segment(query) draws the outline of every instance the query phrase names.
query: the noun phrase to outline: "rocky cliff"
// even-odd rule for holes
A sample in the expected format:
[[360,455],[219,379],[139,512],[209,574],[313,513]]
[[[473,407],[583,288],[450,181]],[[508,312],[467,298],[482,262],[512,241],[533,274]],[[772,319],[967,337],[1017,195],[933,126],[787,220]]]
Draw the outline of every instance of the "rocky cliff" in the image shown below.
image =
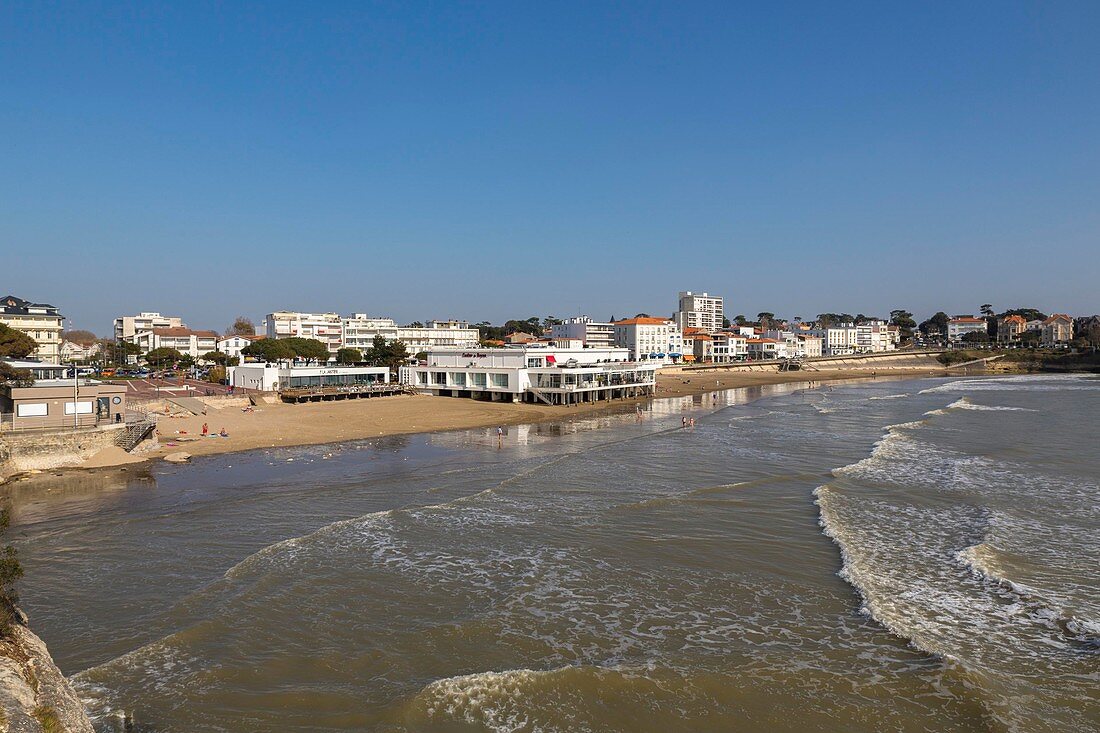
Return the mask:
[[0,640],[0,733],[93,733],[93,727],[80,700],[51,657],[43,641],[25,626],[16,624],[8,636]]

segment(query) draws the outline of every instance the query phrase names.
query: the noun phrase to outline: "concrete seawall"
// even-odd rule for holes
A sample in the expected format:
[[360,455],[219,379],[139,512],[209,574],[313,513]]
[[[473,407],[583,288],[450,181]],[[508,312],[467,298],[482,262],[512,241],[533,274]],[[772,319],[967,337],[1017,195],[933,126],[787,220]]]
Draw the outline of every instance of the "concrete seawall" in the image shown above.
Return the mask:
[[118,430],[113,427],[105,429],[73,432],[69,431],[42,432],[34,431],[0,434],[0,482],[17,473],[34,470],[42,470],[79,465],[103,449],[114,445]]
[[[944,365],[935,358],[940,352],[917,353],[902,352],[893,353],[813,358],[802,362],[802,369],[808,373],[816,371],[847,371],[906,370],[923,371],[945,369]],[[660,369],[662,374],[693,373],[718,371],[729,372],[778,372],[783,363],[778,361],[742,362],[723,364],[684,365]]]

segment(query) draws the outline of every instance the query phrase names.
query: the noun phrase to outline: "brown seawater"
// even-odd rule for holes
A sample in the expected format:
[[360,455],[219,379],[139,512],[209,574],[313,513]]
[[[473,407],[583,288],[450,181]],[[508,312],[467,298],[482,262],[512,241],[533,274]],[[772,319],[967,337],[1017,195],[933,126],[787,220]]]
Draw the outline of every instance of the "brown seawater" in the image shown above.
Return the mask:
[[[1062,731],[1100,728],[1100,425],[1100,380],[1073,376],[864,382],[807,390],[789,385],[654,402],[645,412],[510,428],[500,444],[493,429],[221,456],[107,477],[64,477],[46,494],[15,491],[13,530],[27,573],[21,592],[36,629],[87,700],[101,731],[120,730],[119,713],[132,714],[138,731]],[[679,427],[685,413],[697,418],[694,430]]]

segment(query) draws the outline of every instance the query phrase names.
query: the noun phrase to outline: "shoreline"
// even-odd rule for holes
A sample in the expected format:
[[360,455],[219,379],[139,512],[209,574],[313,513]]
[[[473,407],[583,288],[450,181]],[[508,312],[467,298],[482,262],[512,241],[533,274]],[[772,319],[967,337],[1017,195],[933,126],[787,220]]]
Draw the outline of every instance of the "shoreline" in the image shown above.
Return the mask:
[[[132,453],[108,449],[78,465],[20,472],[0,481],[0,487],[33,478],[76,472],[128,471],[130,467],[148,466],[175,453],[186,453],[188,458],[264,449],[341,443],[382,437],[551,422],[569,416],[620,413],[659,399],[693,397],[727,390],[771,385],[885,379],[903,379],[950,376],[944,369],[881,369],[869,374],[867,370],[839,370],[828,372],[700,372],[659,374],[655,394],[644,398],[583,405],[551,406],[541,404],[481,402],[470,399],[408,395],[365,400],[295,404],[265,404],[248,413],[237,407],[211,408],[206,415],[160,418],[158,446]],[[200,431],[206,422],[210,435],[204,438]],[[230,437],[216,437],[223,427]]]

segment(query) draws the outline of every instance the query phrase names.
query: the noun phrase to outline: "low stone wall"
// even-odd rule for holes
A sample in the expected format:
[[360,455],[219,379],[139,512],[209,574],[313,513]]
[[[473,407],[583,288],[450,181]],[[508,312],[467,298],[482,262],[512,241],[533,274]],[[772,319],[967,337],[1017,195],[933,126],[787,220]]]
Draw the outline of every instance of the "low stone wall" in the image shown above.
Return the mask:
[[101,429],[75,432],[69,431],[46,432],[32,431],[0,434],[0,481],[16,473],[33,470],[41,470],[78,465],[108,446],[113,446],[116,434],[125,427],[112,425]]

